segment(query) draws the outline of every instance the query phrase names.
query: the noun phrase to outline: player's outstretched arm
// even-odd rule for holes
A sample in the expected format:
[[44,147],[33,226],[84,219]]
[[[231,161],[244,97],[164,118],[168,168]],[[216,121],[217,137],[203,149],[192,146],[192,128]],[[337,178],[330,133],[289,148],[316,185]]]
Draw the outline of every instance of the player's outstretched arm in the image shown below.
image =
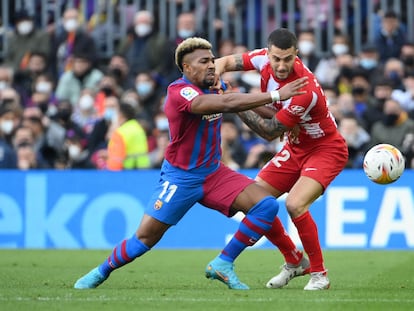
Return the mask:
[[270,119],[265,119],[253,111],[249,110],[249,111],[238,112],[239,116],[246,124],[251,129],[266,140],[271,141],[281,136],[285,132],[291,130],[284,125],[274,116]]
[[234,71],[242,71],[244,67],[243,64],[242,54],[234,54],[226,56],[225,56],[215,59],[215,71],[218,76],[219,76],[225,72]]
[[230,112],[237,112],[251,109],[268,104],[274,101],[270,92],[265,93],[258,93],[254,94],[238,93],[212,94],[205,94],[197,96],[192,102],[191,109],[192,113],[199,114],[225,113]]

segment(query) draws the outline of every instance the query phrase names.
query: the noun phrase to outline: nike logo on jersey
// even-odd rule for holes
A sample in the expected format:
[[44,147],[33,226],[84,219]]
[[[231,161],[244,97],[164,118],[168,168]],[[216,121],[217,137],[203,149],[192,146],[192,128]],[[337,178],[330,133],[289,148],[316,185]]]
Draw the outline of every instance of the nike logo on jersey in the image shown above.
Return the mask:
[[317,169],[318,168],[314,168],[310,167],[312,168],[305,168],[305,171],[316,171]]

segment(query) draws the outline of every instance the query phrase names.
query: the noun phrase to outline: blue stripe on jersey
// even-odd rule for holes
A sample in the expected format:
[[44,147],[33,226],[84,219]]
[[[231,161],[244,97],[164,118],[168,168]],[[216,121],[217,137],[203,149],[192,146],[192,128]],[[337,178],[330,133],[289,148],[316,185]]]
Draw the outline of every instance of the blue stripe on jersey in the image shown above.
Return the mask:
[[189,167],[196,167],[200,165],[198,159],[200,155],[201,151],[202,141],[202,137],[204,133],[204,130],[203,130],[206,125],[206,120],[202,120],[197,130],[197,134],[195,138],[193,149],[190,159]]

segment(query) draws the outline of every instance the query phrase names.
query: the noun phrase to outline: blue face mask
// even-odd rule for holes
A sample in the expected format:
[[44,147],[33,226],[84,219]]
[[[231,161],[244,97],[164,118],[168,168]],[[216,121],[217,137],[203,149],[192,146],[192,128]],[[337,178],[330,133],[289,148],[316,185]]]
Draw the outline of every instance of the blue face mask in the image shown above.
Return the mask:
[[116,114],[116,112],[114,108],[106,108],[103,116],[105,120],[110,121],[111,121],[115,118]]
[[361,67],[368,70],[372,69],[376,67],[378,63],[375,59],[365,58],[366,59],[361,59],[359,63]]
[[178,31],[178,36],[184,39],[186,39],[194,35],[196,33],[192,30],[186,29],[181,29],[179,30]]
[[137,84],[136,83],[136,88],[137,92],[140,96],[144,96],[144,97],[150,94],[152,90],[152,84],[149,82],[141,82]]

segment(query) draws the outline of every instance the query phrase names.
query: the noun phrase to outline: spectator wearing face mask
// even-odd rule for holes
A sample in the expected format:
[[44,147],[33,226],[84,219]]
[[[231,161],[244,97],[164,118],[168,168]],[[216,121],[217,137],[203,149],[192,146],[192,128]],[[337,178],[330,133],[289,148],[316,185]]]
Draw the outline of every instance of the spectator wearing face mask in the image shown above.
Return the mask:
[[122,90],[117,83],[117,81],[115,77],[109,73],[106,73],[101,79],[98,84],[97,88],[97,92],[95,100],[95,108],[98,115],[98,116],[102,116],[104,112],[105,106],[104,108],[105,99],[108,97],[114,96],[119,97],[122,92]]
[[8,137],[12,133],[14,125],[14,120],[13,122],[14,115],[12,109],[5,104],[1,104],[0,107],[0,169],[13,169],[17,167],[17,161],[16,154],[8,141]]
[[74,54],[78,53],[83,55],[92,62],[92,66],[96,65],[95,61],[97,58],[97,50],[95,41],[82,27],[79,21],[79,11],[75,8],[69,8],[64,11],[62,21],[62,28],[57,30],[53,37],[52,52],[52,66],[57,79],[59,77],[64,73],[72,69]]
[[414,121],[408,118],[407,112],[403,110],[399,102],[393,99],[389,99],[385,101],[383,112],[383,119],[374,123],[371,132],[371,137],[370,146],[372,146],[381,143],[387,143],[393,145],[400,150],[406,149],[403,145],[406,136],[414,134]]
[[56,113],[57,107],[58,102],[54,93],[54,83],[50,75],[45,74],[41,74],[34,80],[31,88],[32,90],[32,94],[28,101],[26,106],[37,106],[41,109],[43,113],[49,117],[53,117]]
[[350,45],[349,39],[346,35],[341,33],[338,33],[334,35],[331,51],[331,55],[322,58],[315,69],[315,74],[319,82],[319,83],[328,85],[333,84],[340,73],[341,69],[345,66],[353,66],[353,60],[352,51]]
[[403,62],[399,59],[395,58],[390,58],[384,63],[383,76],[389,79],[393,82],[393,88],[396,89],[404,90],[403,80],[404,74],[404,66]]
[[410,72],[414,72],[414,41],[409,41],[411,42],[406,42],[401,48],[400,58],[404,65],[405,70]]
[[68,131],[66,137],[65,144],[67,153],[67,157],[66,168],[75,169],[94,169],[95,167],[90,160],[89,152],[85,145],[86,141],[83,138],[72,131]]
[[117,54],[112,55],[109,61],[107,72],[110,75],[115,78],[117,84],[123,91],[128,90],[134,88],[134,77],[132,73],[125,57],[121,54]]
[[354,101],[354,111],[355,115],[358,119],[363,127],[369,132],[370,132],[372,125],[377,121],[381,119],[381,113],[377,106],[377,101],[372,95],[372,84],[369,78],[365,72],[355,69],[352,76],[351,83],[352,90],[351,90]]
[[36,80],[39,76],[44,75],[50,74],[48,67],[48,56],[43,53],[37,52],[32,52],[28,60],[28,63],[25,69],[21,69],[15,72],[14,77],[14,81],[13,85],[22,98],[22,102],[25,107],[31,104],[30,98],[35,90],[34,88],[34,84]]
[[26,70],[31,54],[35,52],[43,53],[45,55],[49,55],[50,51],[50,38],[48,33],[44,30],[36,29],[34,22],[33,17],[29,15],[27,11],[22,10],[16,13],[14,20],[15,24],[15,30],[9,37],[4,59],[5,63],[11,66],[15,71],[22,70]]
[[[175,38],[170,41],[168,51],[171,55],[166,57],[174,60],[174,54],[177,47],[181,42],[190,37],[204,37],[204,35],[197,30],[196,17],[194,12],[190,11],[185,11],[180,13],[177,17],[176,24],[176,34]],[[167,85],[181,76],[182,74],[178,69],[176,65],[170,61],[168,71],[169,72],[166,79]]]
[[149,116],[152,121],[155,117],[155,115],[159,113],[161,108],[160,105],[160,101],[164,94],[163,88],[161,87],[149,72],[142,72],[136,75],[135,82],[135,88],[138,95],[138,99],[140,104],[143,108],[145,110],[145,114]]
[[72,120],[81,128],[86,135],[89,135],[92,131],[96,123],[99,119],[95,106],[95,95],[93,91],[89,89],[84,89],[75,107],[74,112],[72,116]]
[[368,76],[371,81],[373,81],[382,75],[383,66],[380,63],[378,50],[374,44],[365,44],[361,49],[357,56],[357,64],[356,68],[359,70],[364,71]]
[[110,96],[105,98],[104,105],[104,112],[102,116],[97,120],[90,134],[87,136],[89,153],[94,156],[96,152],[101,151],[103,154],[105,150],[106,152],[108,142],[111,135],[113,131],[113,129],[117,127],[117,111],[120,103],[118,98],[115,96]]
[[118,48],[118,53],[125,55],[128,64],[134,74],[144,71],[148,71],[163,77],[166,75],[167,68],[171,67],[168,62],[172,61],[165,53],[168,47],[168,39],[154,28],[154,16],[150,11],[142,10],[135,13],[133,28],[129,30],[129,34],[120,44]]
[[299,56],[304,64],[312,71],[315,70],[321,58],[316,54],[315,47],[316,49],[315,41],[315,37],[314,33],[310,30],[301,31],[298,37],[298,44]]

